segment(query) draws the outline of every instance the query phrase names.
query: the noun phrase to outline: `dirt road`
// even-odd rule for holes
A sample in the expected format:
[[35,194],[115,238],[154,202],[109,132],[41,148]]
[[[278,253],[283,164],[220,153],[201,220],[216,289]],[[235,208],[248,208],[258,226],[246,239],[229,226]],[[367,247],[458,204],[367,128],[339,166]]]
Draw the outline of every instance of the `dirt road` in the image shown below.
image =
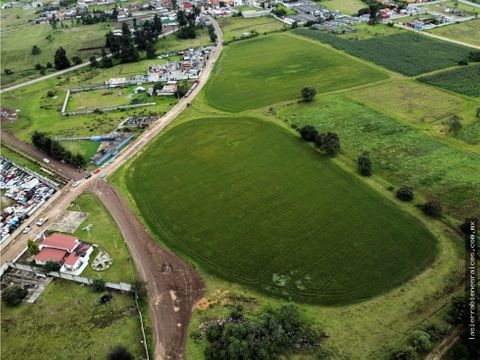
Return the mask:
[[453,330],[450,334],[427,355],[426,360],[440,360],[445,353],[459,340],[462,331],[464,327],[460,325],[453,329]]

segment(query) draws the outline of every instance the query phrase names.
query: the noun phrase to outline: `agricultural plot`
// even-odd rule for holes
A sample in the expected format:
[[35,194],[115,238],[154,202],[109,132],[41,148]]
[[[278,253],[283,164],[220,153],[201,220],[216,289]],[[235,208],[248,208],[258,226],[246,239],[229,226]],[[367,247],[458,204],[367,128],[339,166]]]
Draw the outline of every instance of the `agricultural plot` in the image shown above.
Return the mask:
[[93,292],[91,288],[82,286],[77,283],[60,280],[53,280],[34,304],[22,303],[17,307],[13,308],[6,307],[3,303],[1,308],[2,318],[1,355],[3,360],[40,360],[63,359],[105,359],[111,348],[119,343],[123,343],[136,358],[141,358],[145,355],[141,342],[142,336],[134,301],[130,295],[114,292],[111,301],[106,304],[100,304],[100,297],[105,294]]
[[242,34],[247,33],[251,33],[253,30],[261,34],[279,30],[280,30],[286,25],[272,17],[264,17],[251,18],[233,17],[226,17],[219,20],[218,22],[222,29],[224,36],[224,38],[227,42],[236,38],[241,38]]
[[[467,43],[475,45],[480,45],[480,18],[475,20],[467,21],[446,26],[438,27],[428,31],[437,35]],[[477,10],[480,12],[480,9]]]
[[388,112],[396,114],[414,123],[430,123],[449,118],[456,115],[468,118],[473,118],[475,113],[475,103],[447,93],[415,82],[407,81],[398,81],[362,89],[354,92],[354,96],[364,102],[371,104]]
[[362,1],[358,0],[324,0],[319,3],[330,9],[334,10],[338,10],[343,13],[349,15],[353,15],[357,14],[358,10],[365,7],[365,5]]
[[385,79],[389,76],[377,69],[325,47],[289,34],[283,33],[274,35],[233,43],[225,49],[214,70],[212,78],[206,86],[206,99],[213,106],[220,109],[234,112],[249,109],[257,108],[281,101],[300,97],[300,91],[304,85],[314,85],[318,93],[341,89]]
[[466,66],[455,69],[424,76],[417,79],[420,81],[461,94],[476,97],[480,97],[480,64],[473,64],[475,65]]
[[428,198],[440,201],[448,213],[460,219],[469,216],[480,216],[480,185],[478,181],[478,172],[480,168],[480,156],[449,146],[409,126],[400,123],[394,119],[359,102],[342,96],[330,96],[318,99],[313,104],[292,104],[281,108],[276,112],[284,120],[301,126],[307,124],[315,125],[321,131],[334,131],[339,134],[344,152],[353,162],[362,151],[370,151],[373,164],[373,172],[397,186],[408,184]]
[[315,304],[346,304],[368,299],[396,287],[422,270],[435,258],[437,241],[427,230],[357,178],[339,168],[328,158],[315,151],[306,143],[280,127],[257,119],[237,117],[195,120],[176,126],[152,144],[129,168],[125,178],[128,189],[152,232],[174,250],[184,254],[208,272],[230,281],[240,283],[267,294]]
[[358,41],[341,37],[323,32],[302,28],[294,29],[294,33],[329,44],[338,49],[343,50],[350,54],[364,59],[405,75],[412,76],[457,65],[460,60],[467,58],[471,49],[458,45],[430,38],[410,32],[404,32],[387,36],[380,36]]

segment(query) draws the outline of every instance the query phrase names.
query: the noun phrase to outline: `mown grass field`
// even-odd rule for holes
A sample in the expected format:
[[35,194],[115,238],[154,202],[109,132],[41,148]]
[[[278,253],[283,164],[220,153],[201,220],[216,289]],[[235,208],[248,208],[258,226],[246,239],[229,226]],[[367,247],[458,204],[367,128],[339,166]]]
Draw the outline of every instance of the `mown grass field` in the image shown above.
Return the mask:
[[465,95],[476,97],[480,97],[480,64],[472,64],[474,65],[465,66],[458,68],[420,77],[417,79],[423,82]]
[[351,32],[339,35],[342,38],[346,38],[354,40],[362,40],[369,39],[374,37],[378,37],[385,36],[402,33],[408,31],[397,27],[391,27],[384,24],[377,24],[373,26],[365,23],[359,23],[353,26],[356,30],[355,32]]
[[206,98],[211,105],[222,110],[234,112],[266,106],[270,104],[291,99],[300,98],[300,92],[304,85],[314,85],[318,93],[351,87],[388,78],[388,74],[352,58],[343,55],[333,50],[288,34],[283,33],[232,43],[225,49],[214,70],[213,75],[206,87]]
[[359,0],[324,0],[319,3],[330,9],[334,10],[338,10],[343,13],[349,15],[356,15],[359,9],[364,8],[365,4]]
[[218,20],[219,25],[222,29],[224,36],[224,40],[228,41],[236,38],[240,38],[243,33],[249,33],[254,30],[261,34],[270,32],[282,29],[286,25],[272,17],[263,16],[265,17],[250,18],[236,17],[225,17]]
[[338,49],[343,50],[350,54],[375,63],[389,69],[409,76],[413,76],[440,69],[457,65],[459,60],[467,58],[471,49],[466,47],[430,38],[410,32],[404,32],[387,36],[380,36],[358,41],[341,37],[324,32],[312,30],[304,28],[296,28],[294,33],[329,44]]
[[[90,257],[90,264],[80,275],[91,278],[101,278],[107,281],[116,282],[123,282],[130,283],[134,281],[136,277],[136,270],[132,260],[131,260],[127,246],[116,224],[108,211],[95,195],[90,193],[86,193],[79,196],[70,206],[69,210],[86,212],[88,216],[76,230],[75,234],[79,239],[99,245],[103,249],[112,257],[113,262],[110,268],[100,272],[96,271],[91,268],[91,264],[98,252],[95,250]],[[94,224],[90,231],[90,237],[84,228],[90,224]]]
[[80,286],[80,284],[56,279],[50,283],[46,289],[34,304],[22,303],[17,307],[13,308],[6,307],[2,301],[1,310],[2,316],[1,357],[5,360],[24,360],[79,359],[105,359],[111,348],[119,343],[124,344],[137,359],[145,355],[141,342],[142,336],[134,301],[131,295],[114,292],[112,300],[108,304],[100,305],[100,299],[103,293],[93,292],[91,288]]
[[[446,26],[436,28],[429,31],[434,34],[442,36],[474,45],[480,45],[480,18],[475,20],[467,21]],[[480,12],[480,9],[477,10]]]
[[289,132],[273,124],[256,119],[240,118],[203,119],[179,125],[154,142],[129,168],[126,183],[147,224],[158,237],[173,249],[184,254],[208,272],[222,278],[247,285],[259,291],[301,302],[336,305],[357,302],[383,293],[399,285],[421,271],[435,258],[437,241],[425,228],[356,178],[344,171]]
[[287,122],[300,125],[313,124],[321,131],[335,131],[340,137],[344,154],[349,157],[352,165],[360,153],[365,150],[370,151],[373,164],[373,173],[398,186],[409,185],[428,198],[440,201],[449,213],[461,219],[468,216],[480,215],[480,184],[477,177],[480,166],[480,156],[445,144],[418,130],[397,121],[393,118],[373,109],[358,101],[342,96],[329,96],[316,99],[312,104],[292,104],[278,109],[277,114]]

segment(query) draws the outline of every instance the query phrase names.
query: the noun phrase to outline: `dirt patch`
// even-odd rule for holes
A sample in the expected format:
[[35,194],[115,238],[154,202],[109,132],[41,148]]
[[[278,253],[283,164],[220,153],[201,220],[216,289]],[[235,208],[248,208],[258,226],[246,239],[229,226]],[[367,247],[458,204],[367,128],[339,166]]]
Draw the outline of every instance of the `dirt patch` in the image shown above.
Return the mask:
[[87,213],[76,211],[66,210],[63,215],[59,218],[52,224],[51,229],[52,230],[65,233],[73,233],[79,226],[87,217]]

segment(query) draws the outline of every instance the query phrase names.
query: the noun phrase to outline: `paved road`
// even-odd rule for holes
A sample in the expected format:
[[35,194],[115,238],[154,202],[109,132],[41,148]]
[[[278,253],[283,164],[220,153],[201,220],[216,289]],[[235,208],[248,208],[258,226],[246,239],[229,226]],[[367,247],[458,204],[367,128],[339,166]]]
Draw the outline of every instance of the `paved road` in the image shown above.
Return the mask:
[[[71,203],[82,193],[86,191],[93,191],[102,201],[111,213],[118,225],[128,245],[140,274],[147,282],[154,336],[154,347],[155,359],[183,359],[188,323],[190,319],[193,305],[202,295],[203,284],[196,271],[174,254],[165,249],[151,237],[143,225],[130,210],[127,204],[113,187],[99,178],[99,174],[106,175],[111,174],[152,140],[186,108],[188,104],[202,89],[209,77],[215,63],[221,53],[223,40],[222,33],[217,23],[210,17],[217,34],[217,45],[212,52],[207,64],[200,77],[198,86],[192,92],[188,98],[183,98],[167,113],[156,121],[154,125],[126,147],[114,160],[111,164],[100,173],[87,180],[83,180],[77,188],[66,187],[55,201],[51,203],[45,211],[37,216],[48,216],[51,221],[60,216]],[[16,238],[5,247],[1,248],[1,264],[15,258],[26,246],[28,236],[21,236]],[[171,265],[172,272],[166,271],[165,265]]]
[[[0,90],[0,94],[18,89],[24,87],[58,76],[69,72],[77,70],[90,65],[90,61],[88,61],[81,64],[70,67],[66,69],[55,72],[38,78],[9,87]],[[169,26],[164,28],[164,32],[159,37],[163,37],[168,35],[176,31],[176,28],[173,26]],[[101,58],[97,58],[97,62],[101,60]],[[112,54],[109,54],[108,57],[112,57]]]

